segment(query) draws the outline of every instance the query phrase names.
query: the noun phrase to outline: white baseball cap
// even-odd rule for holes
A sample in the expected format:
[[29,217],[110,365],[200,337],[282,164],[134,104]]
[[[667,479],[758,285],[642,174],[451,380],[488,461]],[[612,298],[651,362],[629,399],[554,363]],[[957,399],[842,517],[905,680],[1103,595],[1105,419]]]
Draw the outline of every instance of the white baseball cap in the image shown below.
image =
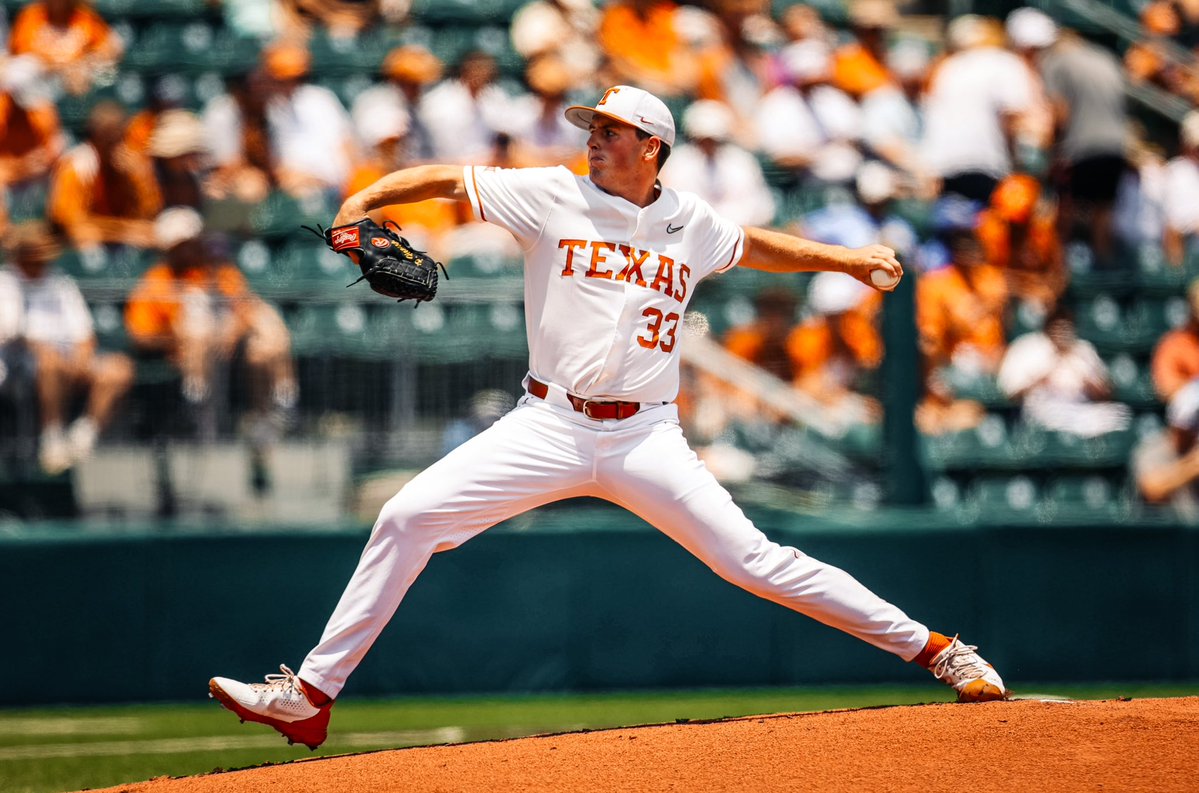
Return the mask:
[[594,107],[572,106],[565,110],[565,118],[577,127],[588,131],[594,118],[598,114],[626,123],[659,138],[668,146],[674,147],[676,134],[674,119],[669,109],[662,100],[642,89],[625,85],[619,85],[608,89]]
[[725,103],[714,100],[698,100],[686,108],[682,115],[683,128],[692,139],[708,138],[719,141],[728,140],[732,133],[735,122],[733,112]]
[[155,237],[157,245],[160,249],[166,251],[182,243],[200,236],[203,231],[203,221],[199,213],[190,207],[176,206],[167,209],[160,213],[155,220]]
[[1039,49],[1051,46],[1058,38],[1058,28],[1054,20],[1039,10],[1029,7],[1021,7],[1010,13],[1006,21],[1006,32],[1013,45],[1020,49]]

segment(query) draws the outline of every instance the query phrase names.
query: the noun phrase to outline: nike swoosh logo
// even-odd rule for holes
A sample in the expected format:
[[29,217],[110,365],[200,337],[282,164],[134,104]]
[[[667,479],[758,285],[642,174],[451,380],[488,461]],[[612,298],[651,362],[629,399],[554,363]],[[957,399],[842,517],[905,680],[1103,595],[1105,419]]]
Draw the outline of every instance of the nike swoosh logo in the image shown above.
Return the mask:
[[681,225],[676,227],[672,227],[669,223],[666,229],[666,234],[673,234],[679,231],[685,227]]

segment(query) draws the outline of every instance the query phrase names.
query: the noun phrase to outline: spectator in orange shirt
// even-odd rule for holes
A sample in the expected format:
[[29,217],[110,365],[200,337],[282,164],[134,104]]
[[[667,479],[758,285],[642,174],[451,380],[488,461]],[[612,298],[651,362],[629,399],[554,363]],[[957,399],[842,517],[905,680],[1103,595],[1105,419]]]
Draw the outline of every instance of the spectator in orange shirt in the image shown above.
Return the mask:
[[97,74],[114,70],[123,53],[123,45],[104,20],[82,0],[37,0],[24,8],[15,19],[10,33],[9,48],[14,55],[33,54],[40,58],[49,70],[61,79],[67,91],[78,96],[87,92]]
[[850,24],[856,40],[838,47],[834,54],[832,83],[837,87],[859,100],[868,93],[884,86],[897,83],[887,67],[887,35],[900,19],[892,0],[861,0],[850,7]]
[[295,406],[298,394],[290,352],[290,336],[280,316],[271,306],[252,293],[240,271],[230,263],[218,261],[206,249],[202,239],[203,221],[194,209],[174,206],[160,214],[154,224],[157,242],[165,258],[144,274],[126,304],[126,326],[133,344],[143,356],[166,356],[182,373],[183,397],[195,409],[210,403],[217,367],[225,365],[236,355],[244,366],[257,426],[270,422]]
[[669,0],[615,0],[604,10],[599,29],[599,41],[612,69],[611,82],[636,85],[658,95],[676,96],[693,92],[699,76],[699,66],[677,26],[679,7]]
[[808,306],[812,315],[791,332],[787,339],[787,351],[793,363],[795,385],[824,405],[844,424],[876,423],[882,413],[877,401],[861,394],[871,373],[876,370],[882,359],[883,343],[876,322],[882,296],[842,273],[819,273],[813,279],[808,290]]
[[1153,384],[1159,398],[1168,403],[1187,385],[1199,379],[1199,279],[1194,279],[1188,287],[1187,293],[1191,314],[1186,324],[1165,334],[1159,342],[1152,355],[1151,368]]
[[66,146],[55,105],[45,86],[45,75],[40,63],[33,55],[11,57],[0,63],[0,192],[19,194],[29,190],[45,188],[51,166]]
[[1068,274],[1057,229],[1057,214],[1053,203],[1042,195],[1041,187],[1035,178],[1026,174],[1013,174],[1002,180],[992,195],[989,207],[979,214],[977,233],[985,252],[987,263],[1005,272],[1011,295],[1025,302],[1042,317],[1047,316],[1054,308],[1068,283]]
[[158,193],[148,158],[129,149],[124,140],[127,118],[124,110],[114,102],[100,102],[89,115],[85,141],[67,152],[56,165],[51,180],[48,213],[51,221],[64,231],[76,247],[86,248],[104,243],[151,247],[154,243],[153,218],[159,207]]
[[[917,324],[927,368],[952,367],[967,376],[992,374],[997,370],[1005,348],[1004,319],[1007,301],[1007,284],[1003,272],[986,262],[984,250],[974,232],[975,213],[969,204],[948,199],[942,201],[940,212],[945,220],[940,230],[950,259],[947,265],[920,275],[916,287]],[[959,206],[947,206],[947,201]]]
[[797,372],[796,366],[788,346],[788,338],[796,323],[797,299],[790,289],[781,286],[763,289],[755,297],[756,318],[753,322],[729,329],[723,344],[731,352],[787,382],[794,382]]

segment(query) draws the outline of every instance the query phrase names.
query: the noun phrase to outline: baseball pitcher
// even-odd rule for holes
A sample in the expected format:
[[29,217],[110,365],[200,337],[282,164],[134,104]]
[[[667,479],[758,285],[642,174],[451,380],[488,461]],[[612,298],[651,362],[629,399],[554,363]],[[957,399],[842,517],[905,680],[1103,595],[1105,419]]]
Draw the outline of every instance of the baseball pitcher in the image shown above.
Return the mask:
[[[1007,693],[998,673],[969,645],[930,630],[869,590],[845,572],[768,539],[744,514],[689,447],[678,422],[679,349],[684,312],[699,280],[738,266],[776,272],[839,271],[883,291],[892,291],[904,272],[891,249],[878,244],[855,250],[815,243],[782,233],[729,223],[694,195],[663,188],[656,177],[675,140],[675,124],[666,104],[644,90],[624,85],[608,89],[594,107],[567,108],[567,120],[588,131],[589,176],[579,178],[563,167],[516,169],[427,165],[393,172],[343,202],[327,239],[346,253],[368,211],[387,205],[442,197],[469,202],[477,218],[507,228],[525,252],[524,299],[530,360],[524,396],[510,413],[418,475],[383,507],[358,565],[318,642],[295,674],[285,666],[264,683],[248,684],[217,676],[209,682],[212,695],[241,718],[269,725],[289,739],[314,749],[325,740],[333,702],[432,555],[456,547],[493,525],[539,505],[576,496],[595,496],[621,505],[668,535],[721,576],[736,585],[927,668],[965,701],[1002,699]],[[383,260],[354,257],[366,276],[410,255]],[[382,251],[407,248],[381,239],[388,230],[367,230]]]

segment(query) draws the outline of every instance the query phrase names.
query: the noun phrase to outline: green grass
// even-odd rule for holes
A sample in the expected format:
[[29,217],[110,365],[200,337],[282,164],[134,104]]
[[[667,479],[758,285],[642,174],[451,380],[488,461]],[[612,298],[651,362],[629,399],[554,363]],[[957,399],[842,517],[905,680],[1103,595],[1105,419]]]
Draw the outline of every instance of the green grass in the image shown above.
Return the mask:
[[[494,739],[562,731],[785,712],[797,712],[948,701],[948,689],[925,685],[908,687],[857,687],[612,693],[608,694],[343,700],[337,704],[329,740],[316,753],[286,744],[276,733],[259,725],[243,725],[213,702],[174,704],[0,710],[0,791],[7,793],[49,793],[109,786],[165,775],[180,776],[318,756],[410,746]],[[1024,686],[1021,691],[1083,699],[1199,695],[1199,685],[1112,684]]]

